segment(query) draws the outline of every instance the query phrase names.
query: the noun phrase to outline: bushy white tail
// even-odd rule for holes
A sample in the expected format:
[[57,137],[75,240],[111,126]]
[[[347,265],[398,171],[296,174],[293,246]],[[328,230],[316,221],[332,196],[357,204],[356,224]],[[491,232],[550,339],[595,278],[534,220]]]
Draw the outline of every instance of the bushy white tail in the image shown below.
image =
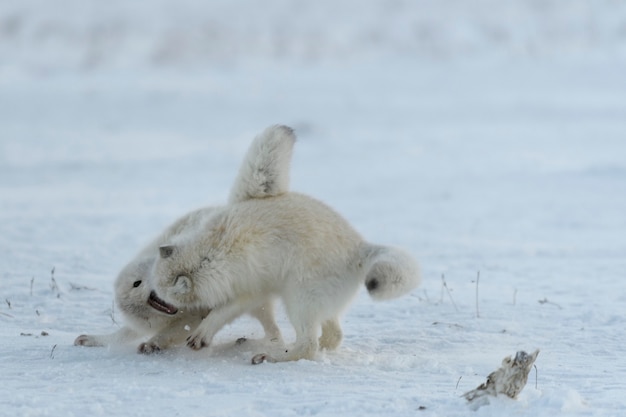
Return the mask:
[[229,196],[229,203],[234,203],[256,198],[262,198],[280,195],[288,191],[290,176],[290,165],[293,147],[295,142],[295,135],[292,128],[282,125],[274,125],[267,128],[254,139],[247,152]]
[[397,248],[384,246],[364,244],[361,250],[362,261],[366,270],[365,285],[371,297],[376,300],[385,300],[399,297],[409,292],[418,286],[421,281],[418,264],[411,255],[403,250]]

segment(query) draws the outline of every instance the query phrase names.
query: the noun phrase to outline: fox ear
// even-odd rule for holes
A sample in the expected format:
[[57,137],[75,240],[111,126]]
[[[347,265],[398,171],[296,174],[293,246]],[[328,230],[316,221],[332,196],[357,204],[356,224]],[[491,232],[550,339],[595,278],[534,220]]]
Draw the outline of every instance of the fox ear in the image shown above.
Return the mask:
[[176,248],[174,245],[163,245],[159,247],[160,256],[163,260],[164,259],[171,257],[174,252]]
[[176,276],[175,282],[173,287],[176,293],[180,295],[189,293],[191,290],[192,286],[192,282],[190,278],[186,276],[182,275],[177,277]]

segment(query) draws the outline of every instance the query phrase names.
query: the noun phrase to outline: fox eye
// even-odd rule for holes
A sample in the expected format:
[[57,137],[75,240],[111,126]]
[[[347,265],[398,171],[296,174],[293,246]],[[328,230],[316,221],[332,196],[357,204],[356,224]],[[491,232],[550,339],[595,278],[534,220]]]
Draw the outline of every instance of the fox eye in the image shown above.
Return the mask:
[[139,281],[135,281],[133,284],[133,287],[136,288],[140,285],[141,285],[142,281],[141,280],[137,280]]

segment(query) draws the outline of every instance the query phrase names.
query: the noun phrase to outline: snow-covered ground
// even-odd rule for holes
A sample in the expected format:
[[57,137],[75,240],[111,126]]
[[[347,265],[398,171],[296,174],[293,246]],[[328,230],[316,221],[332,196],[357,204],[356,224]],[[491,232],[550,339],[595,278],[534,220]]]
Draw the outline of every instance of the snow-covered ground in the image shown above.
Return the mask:
[[[137,416],[384,416],[623,415],[626,411],[626,61],[626,6],[617,1],[480,1],[471,6],[462,1],[194,2],[61,1],[31,1],[0,3],[0,384],[0,416],[132,415]],[[136,355],[134,344],[109,349],[76,347],[71,343],[78,334],[113,332],[123,319],[113,307],[112,283],[117,273],[142,245],[178,216],[199,206],[223,203],[252,136],[274,122],[292,125],[299,136],[292,167],[292,188],[320,198],[338,210],[370,241],[401,246],[415,254],[422,267],[424,284],[407,297],[375,304],[362,290],[343,317],[344,340],[338,351],[321,353],[316,361],[250,366],[249,361],[261,348],[262,329],[253,319],[242,318],[218,333],[215,346],[196,353],[183,346],[158,356]],[[474,413],[460,396],[484,381],[506,355],[541,349],[528,383],[517,401],[499,398]],[[294,334],[282,311],[278,323],[289,339]],[[237,347],[232,342],[243,335],[251,340]]]

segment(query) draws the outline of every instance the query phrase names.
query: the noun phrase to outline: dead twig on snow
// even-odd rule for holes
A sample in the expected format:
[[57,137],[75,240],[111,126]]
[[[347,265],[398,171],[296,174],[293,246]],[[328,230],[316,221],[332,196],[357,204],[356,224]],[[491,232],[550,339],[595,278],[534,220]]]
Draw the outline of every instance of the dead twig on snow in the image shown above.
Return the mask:
[[457,312],[459,311],[452,297],[451,292],[446,283],[444,274],[442,274],[442,285],[445,289],[449,297],[452,304]]
[[55,271],[55,267],[53,267],[51,271],[51,280],[50,287],[53,292],[56,292],[57,296],[57,298],[60,298],[61,294],[61,293],[55,278],[54,275]]
[[480,272],[479,270],[477,274],[476,285],[476,317],[479,318],[480,318],[479,307],[479,284],[480,276]]
[[559,304],[549,301],[545,296],[543,300],[538,300],[539,303],[543,305],[544,304],[550,304],[555,306],[560,310],[562,310],[562,308]]

